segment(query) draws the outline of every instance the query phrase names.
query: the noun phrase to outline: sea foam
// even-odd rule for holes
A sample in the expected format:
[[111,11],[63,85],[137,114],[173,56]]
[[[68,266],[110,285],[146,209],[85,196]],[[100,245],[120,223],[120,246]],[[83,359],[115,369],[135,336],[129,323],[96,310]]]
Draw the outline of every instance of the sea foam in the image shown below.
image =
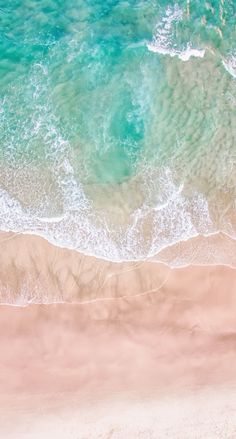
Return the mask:
[[205,49],[197,49],[193,48],[189,45],[190,46],[185,49],[181,50],[177,50],[161,46],[158,42],[152,42],[147,44],[147,46],[148,50],[164,55],[168,55],[172,57],[177,56],[180,60],[185,61],[189,61],[190,58],[193,57],[203,58],[205,54]]
[[233,55],[226,59],[224,59],[223,58],[222,63],[225,68],[230,75],[234,78],[236,78],[236,56],[234,55]]
[[184,47],[178,47],[176,40],[174,36],[173,28],[174,24],[180,22],[183,18],[183,13],[180,7],[176,4],[173,6],[168,6],[166,9],[164,14],[158,22],[155,29],[155,33],[152,41],[147,43],[148,50],[164,55],[168,55],[172,57],[177,56],[180,60],[184,61],[188,61],[192,57],[198,57],[203,58],[205,54],[205,49],[200,49],[192,47],[192,45],[189,41]]
[[[209,215],[207,203],[200,194],[195,194],[188,200],[184,197],[181,187],[177,187],[173,182],[170,170],[166,169],[155,183],[160,189],[165,199],[164,205],[162,199],[151,206],[147,195],[146,200],[138,209],[134,210],[126,224],[120,225],[114,224],[106,210],[101,213],[95,210],[91,204],[87,204],[87,208],[80,202],[75,206],[75,198],[69,199],[69,194],[75,190],[73,183],[71,190],[62,194],[66,208],[63,215],[59,217],[44,217],[26,211],[14,197],[10,197],[8,193],[1,189],[0,196],[0,207],[1,211],[0,222],[0,229],[4,231],[12,231],[20,233],[36,234],[59,246],[74,249],[86,254],[114,261],[145,259],[152,256],[171,245],[184,241],[202,234],[211,234],[216,232]],[[145,186],[150,188],[150,183],[147,178]],[[83,192],[83,198],[87,197]]]

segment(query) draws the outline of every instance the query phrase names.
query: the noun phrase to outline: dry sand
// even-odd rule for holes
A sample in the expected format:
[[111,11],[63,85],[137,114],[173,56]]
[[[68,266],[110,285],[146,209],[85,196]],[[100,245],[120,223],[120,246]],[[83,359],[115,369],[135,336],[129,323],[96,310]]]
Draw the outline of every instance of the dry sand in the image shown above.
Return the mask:
[[[0,261],[1,298],[0,319],[0,437],[34,439],[52,437],[67,439],[160,439],[170,438],[177,439],[236,439],[236,271],[232,268],[220,266],[197,266],[175,269],[154,262],[128,263],[116,264],[81,255],[76,252],[54,247],[39,237],[8,234],[1,234]],[[70,303],[32,304],[42,302],[62,301]],[[31,305],[13,307],[2,303],[25,305],[29,301]]]

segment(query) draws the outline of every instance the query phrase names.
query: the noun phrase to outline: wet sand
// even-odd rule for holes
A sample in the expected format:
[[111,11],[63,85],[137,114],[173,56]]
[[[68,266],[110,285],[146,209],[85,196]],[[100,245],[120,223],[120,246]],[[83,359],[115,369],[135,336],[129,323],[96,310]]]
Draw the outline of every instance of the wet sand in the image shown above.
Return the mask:
[[[83,303],[97,300],[114,299],[118,297],[144,295],[152,292],[157,293],[169,281],[176,283],[176,288],[184,282],[186,288],[192,287],[192,279],[198,283],[200,278],[209,279],[208,274],[214,272],[217,280],[221,280],[222,270],[222,261],[228,266],[236,267],[236,242],[223,234],[213,235],[209,237],[199,237],[174,245],[163,250],[156,256],[145,261],[124,262],[118,263],[104,260],[82,254],[74,250],[62,248],[52,245],[43,238],[33,235],[26,235],[0,232],[0,303],[23,306],[30,303],[53,303],[58,302]],[[172,270],[169,268],[183,266],[187,264],[193,266],[184,270]],[[184,281],[186,274],[188,281]],[[205,266],[200,265],[205,261]]]
[[[44,437],[56,437],[65,439],[130,438],[216,439],[220,438],[235,439],[236,435],[236,271],[232,268],[220,266],[197,266],[175,269],[153,262],[115,264],[80,255],[76,252],[55,248],[40,238],[9,234],[1,234],[1,270],[0,347],[1,351],[0,368],[0,431],[3,437],[32,439]],[[37,304],[33,302],[62,300],[69,303]],[[16,305],[26,305],[27,301],[32,303],[27,306],[11,306],[2,304],[10,301]]]

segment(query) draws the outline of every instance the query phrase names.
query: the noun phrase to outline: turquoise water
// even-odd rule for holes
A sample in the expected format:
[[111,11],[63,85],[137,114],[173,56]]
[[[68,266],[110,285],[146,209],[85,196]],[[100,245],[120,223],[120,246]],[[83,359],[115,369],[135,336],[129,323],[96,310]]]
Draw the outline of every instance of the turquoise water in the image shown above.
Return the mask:
[[220,230],[235,238],[236,92],[236,4],[232,1],[143,1],[47,0],[39,1],[13,0],[0,5],[1,36],[0,43],[0,229],[40,234],[56,244],[77,249],[86,253],[115,260],[145,258],[172,244],[200,234],[211,234]]

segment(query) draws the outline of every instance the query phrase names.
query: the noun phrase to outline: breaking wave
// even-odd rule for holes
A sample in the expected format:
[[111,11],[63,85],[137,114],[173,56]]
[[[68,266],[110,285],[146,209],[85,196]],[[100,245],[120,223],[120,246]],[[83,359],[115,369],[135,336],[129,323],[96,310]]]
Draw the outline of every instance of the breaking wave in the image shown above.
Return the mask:
[[177,56],[180,60],[184,61],[188,61],[192,57],[198,57],[202,58],[205,54],[205,49],[200,49],[192,47],[191,43],[188,42],[182,45],[182,47],[178,47],[178,42],[175,35],[174,30],[174,24],[180,22],[183,18],[183,13],[181,8],[176,4],[173,7],[169,6],[166,8],[165,13],[158,22],[155,29],[155,34],[151,42],[147,43],[147,47],[150,51],[158,53],[164,55],[168,55],[172,57]]

